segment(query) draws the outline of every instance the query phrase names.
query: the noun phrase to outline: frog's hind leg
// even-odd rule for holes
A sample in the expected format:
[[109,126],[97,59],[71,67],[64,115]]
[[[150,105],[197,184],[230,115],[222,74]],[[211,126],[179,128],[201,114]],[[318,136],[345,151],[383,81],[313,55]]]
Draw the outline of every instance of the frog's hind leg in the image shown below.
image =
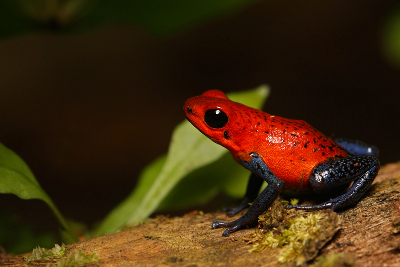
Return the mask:
[[254,202],[258,195],[261,187],[264,180],[258,176],[253,173],[252,173],[249,179],[247,186],[245,197],[239,206],[232,208],[225,208],[224,211],[228,213],[226,214],[231,217],[250,206],[249,202],[250,203]]
[[378,159],[373,156],[353,156],[351,155],[346,158],[334,159],[330,159],[316,166],[310,176],[309,181],[315,192],[325,192],[336,187],[339,187],[352,182],[354,182],[347,192],[339,196],[321,204],[306,206],[292,205],[288,205],[287,208],[293,208],[306,210],[310,210],[331,208],[333,211],[347,206],[356,204],[373,182],[377,174],[380,167]]
[[356,156],[373,156],[378,157],[379,153],[379,151],[377,147],[372,145],[367,144],[361,141],[343,138],[338,137],[336,138],[332,138],[332,140],[343,147],[353,155]]

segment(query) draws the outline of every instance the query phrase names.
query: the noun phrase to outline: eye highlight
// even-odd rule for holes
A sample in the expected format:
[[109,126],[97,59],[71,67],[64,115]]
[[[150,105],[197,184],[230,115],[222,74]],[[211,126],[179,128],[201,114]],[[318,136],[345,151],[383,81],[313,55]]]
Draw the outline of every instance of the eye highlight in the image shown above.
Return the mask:
[[222,128],[225,126],[228,121],[228,116],[222,111],[218,109],[210,109],[205,112],[204,119],[207,125],[213,128]]

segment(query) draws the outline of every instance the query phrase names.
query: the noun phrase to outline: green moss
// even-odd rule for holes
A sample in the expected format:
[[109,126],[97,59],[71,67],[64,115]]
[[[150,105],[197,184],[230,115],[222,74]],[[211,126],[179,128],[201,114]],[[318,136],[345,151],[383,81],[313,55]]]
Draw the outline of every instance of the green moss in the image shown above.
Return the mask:
[[395,234],[396,234],[400,233],[400,217],[396,217],[392,220],[392,224],[393,230],[391,231]]
[[355,262],[354,257],[353,255],[349,254],[337,253],[333,253],[335,254],[331,254],[319,257],[317,261],[311,266],[314,267],[329,267],[344,266],[342,267],[349,266],[353,266]]
[[47,262],[45,267],[60,267],[75,266],[79,266],[93,262],[98,261],[99,259],[98,254],[94,253],[90,255],[86,255],[83,251],[77,250],[68,253],[63,243],[60,247],[57,243],[54,248],[50,249],[41,248],[39,246],[32,251],[32,255],[24,258],[27,264],[37,265],[41,261],[47,261],[51,260],[53,262]]
[[87,255],[83,252],[79,250],[75,250],[74,252],[70,252],[65,256],[67,257],[61,258],[54,263],[48,263],[47,262],[46,267],[59,267],[76,266],[80,266],[100,260],[97,254],[98,253],[92,253],[94,254]]
[[31,256],[25,257],[24,256],[25,262],[29,264],[35,261],[45,260],[62,256],[66,253],[66,249],[64,244],[61,245],[55,244],[55,247],[51,249],[46,249],[39,246],[38,246],[34,249],[33,250]]
[[263,230],[267,231],[279,228],[280,225],[285,221],[286,221],[289,216],[294,214],[294,210],[289,210],[285,208],[288,203],[289,205],[289,202],[285,200],[279,198],[271,205],[270,209],[262,214],[259,218],[259,228],[263,229]]
[[338,230],[338,218],[336,214],[329,210],[315,212],[295,215],[299,211],[288,211],[284,209],[284,203],[278,203],[265,215],[260,216],[260,222],[262,230],[258,230],[253,236],[251,252],[260,252],[268,248],[279,249],[278,257],[278,261],[282,263],[286,262],[295,261],[298,266],[316,257],[320,248],[333,237],[334,233]]
[[298,205],[299,201],[300,200],[293,198],[295,199],[291,199],[290,202],[291,205]]
[[281,229],[281,234],[276,235],[271,231],[265,234],[259,232],[255,235],[259,239],[255,242],[253,242],[253,246],[249,252],[254,252],[261,251],[268,247],[273,248],[280,247],[282,248],[278,256],[278,262],[285,262],[297,259],[297,263],[301,263],[305,261],[301,256],[302,249],[308,241],[316,238],[321,230],[321,224],[318,222],[324,217],[319,213],[311,213],[304,217],[301,215],[289,220],[287,229]]

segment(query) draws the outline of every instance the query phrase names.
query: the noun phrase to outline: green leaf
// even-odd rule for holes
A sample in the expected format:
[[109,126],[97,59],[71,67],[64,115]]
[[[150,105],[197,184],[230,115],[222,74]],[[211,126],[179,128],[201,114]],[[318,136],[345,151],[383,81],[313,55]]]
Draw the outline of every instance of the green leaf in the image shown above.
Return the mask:
[[67,223],[50,198],[41,187],[24,161],[15,153],[0,143],[0,193],[4,194],[9,193],[16,195],[22,199],[39,199],[45,202],[51,209],[59,221],[61,225],[68,234],[68,241],[71,242],[78,239]]
[[220,158],[209,164],[197,169],[190,173],[181,180],[177,184],[160,204],[157,210],[167,210],[187,208],[195,205],[204,204],[217,195],[221,191],[232,197],[243,197],[245,192],[247,182],[249,175],[248,171],[234,161],[230,153],[225,150],[223,154]]
[[400,68],[400,5],[398,5],[392,9],[390,13],[387,17],[385,22],[383,26],[382,37],[382,51],[386,59],[392,64]]
[[[102,235],[116,231],[125,226],[132,226],[136,225],[145,219],[155,211],[179,183],[183,179],[190,174],[189,181],[186,181],[179,185],[181,190],[180,202],[188,202],[193,203],[189,195],[193,195],[193,199],[204,201],[215,194],[219,187],[230,193],[238,194],[237,187],[231,185],[233,180],[237,180],[226,175],[226,171],[232,167],[221,166],[217,163],[210,167],[214,170],[222,169],[215,179],[203,178],[205,170],[199,170],[203,167],[219,160],[223,161],[222,157],[228,153],[226,149],[214,143],[203,135],[188,122],[184,121],[177,126],[173,132],[169,149],[167,156],[158,159],[147,167],[145,169],[139,179],[139,183],[131,195],[109,214],[97,230],[97,235]],[[270,91],[265,85],[260,87],[250,91],[227,94],[230,99],[259,109]],[[192,190],[187,189],[190,184],[190,180],[198,181],[192,185]],[[222,183],[223,177],[229,177],[228,187],[226,181]],[[175,192],[169,199],[179,199]],[[241,188],[244,188],[243,181],[240,181]],[[197,174],[191,174],[194,170],[198,170]],[[240,171],[237,171],[237,177],[240,177]],[[202,189],[198,186],[202,184]],[[163,205],[164,208],[169,205]],[[185,198],[181,197],[185,194]]]

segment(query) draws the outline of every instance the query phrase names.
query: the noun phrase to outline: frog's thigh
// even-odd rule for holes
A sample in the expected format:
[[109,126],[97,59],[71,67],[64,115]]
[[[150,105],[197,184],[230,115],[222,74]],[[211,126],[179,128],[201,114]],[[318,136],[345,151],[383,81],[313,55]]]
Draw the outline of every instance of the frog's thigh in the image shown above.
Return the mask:
[[320,204],[308,206],[288,205],[287,208],[293,208],[307,210],[312,210],[330,208],[336,210],[348,206],[356,204],[357,202],[367,190],[374,180],[379,170],[379,162],[377,158],[372,156],[351,156],[341,159],[329,160],[317,166],[310,177],[310,182],[315,191],[329,191],[336,187],[355,181],[347,192],[326,202]]
[[[313,189],[318,192],[323,191],[327,189],[334,188],[343,185],[347,184],[360,178],[363,174],[367,172],[374,167],[379,167],[379,163],[377,158],[373,156],[353,156],[351,155],[345,158],[334,159],[330,159],[316,166],[312,172],[310,176],[309,181]],[[372,182],[375,177],[373,177],[371,183]]]
[[350,152],[350,154],[358,156],[373,156],[378,157],[379,153],[379,152],[378,148],[372,145],[370,145],[358,140],[354,140],[350,139],[337,137],[338,138],[333,138],[332,140],[343,147]]

